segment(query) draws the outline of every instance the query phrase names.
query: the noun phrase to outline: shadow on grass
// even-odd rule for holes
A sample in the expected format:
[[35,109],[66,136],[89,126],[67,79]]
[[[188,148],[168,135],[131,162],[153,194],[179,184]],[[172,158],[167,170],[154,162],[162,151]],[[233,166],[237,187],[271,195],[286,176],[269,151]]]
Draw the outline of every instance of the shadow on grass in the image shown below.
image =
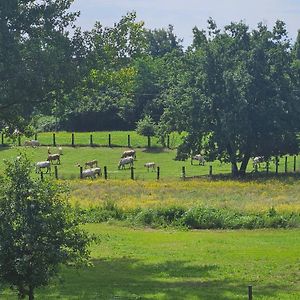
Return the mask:
[[[42,299],[46,299],[48,295],[54,295],[62,299],[173,299],[216,299],[220,300],[239,299],[247,299],[247,290],[248,282],[226,279],[215,279],[213,272],[218,271],[218,265],[189,266],[187,261],[176,261],[176,260],[153,264],[144,264],[138,260],[127,258],[117,258],[119,259],[101,260],[94,260],[94,267],[79,270],[71,269],[64,269],[63,276],[63,281],[59,284],[55,285],[39,294]],[[255,297],[271,297],[276,295],[276,291],[288,288],[283,286],[262,287],[260,283],[260,290],[254,290]]]
[[167,152],[171,151],[170,149],[162,147],[149,147],[151,148],[146,148],[143,150],[141,151],[144,153],[154,154]]

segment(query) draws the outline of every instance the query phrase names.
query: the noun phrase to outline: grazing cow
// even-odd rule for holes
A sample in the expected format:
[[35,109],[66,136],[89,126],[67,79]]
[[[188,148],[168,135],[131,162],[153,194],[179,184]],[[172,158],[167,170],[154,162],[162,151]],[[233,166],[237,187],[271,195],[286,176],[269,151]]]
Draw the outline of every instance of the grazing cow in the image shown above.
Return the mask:
[[95,167],[93,166],[98,167],[98,161],[96,160],[92,160],[85,163],[85,168],[90,167],[88,168],[92,168]]
[[118,169],[123,168],[121,169],[125,169],[125,165],[127,164],[131,165],[129,166],[132,167],[134,162],[134,158],[130,156],[128,157],[122,158],[119,162]]
[[144,164],[144,167],[146,167],[149,173],[149,169],[152,168],[152,171],[155,171],[156,167],[156,164],[153,162],[148,162]]
[[60,154],[48,154],[47,162],[48,161],[50,162],[57,161],[57,164],[60,164]]
[[100,167],[93,167],[95,168],[91,168],[91,169],[95,174],[96,175],[100,176],[98,177],[102,176],[102,172]]
[[82,178],[86,178],[90,177],[92,178],[96,178],[97,175],[100,176],[102,175],[101,170],[101,168],[97,167],[95,168],[94,168],[83,170],[81,174]]
[[195,160],[199,161],[199,165],[200,165],[204,166],[206,161],[205,161],[204,157],[200,154],[198,154],[191,157],[191,165],[193,165],[193,160]]
[[134,157],[132,158],[136,159],[136,151],[132,149],[133,150],[130,150],[124,151],[121,157],[121,158],[130,157]]
[[49,173],[47,172],[51,173],[51,166],[50,161],[40,161],[42,162],[37,162],[36,165],[36,173],[40,173],[41,171],[41,169],[47,169],[46,173]]
[[253,168],[257,168],[256,167],[260,168],[260,164],[264,162],[265,160],[264,156],[256,156],[258,157],[254,157],[253,160]]
[[26,146],[31,147],[36,147],[40,146],[40,142],[36,140],[32,140],[28,141],[25,141],[24,144],[25,148]]

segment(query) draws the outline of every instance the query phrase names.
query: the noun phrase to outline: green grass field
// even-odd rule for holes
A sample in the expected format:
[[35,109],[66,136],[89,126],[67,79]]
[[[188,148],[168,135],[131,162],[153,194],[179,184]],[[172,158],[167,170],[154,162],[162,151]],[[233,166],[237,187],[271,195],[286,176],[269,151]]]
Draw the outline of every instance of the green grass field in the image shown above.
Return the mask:
[[[213,174],[230,174],[232,165],[218,162],[220,161],[207,162],[205,166],[200,166],[196,164],[191,165],[190,160],[184,161],[175,161],[176,150],[157,148],[148,149],[146,148],[136,148],[137,156],[134,166],[135,179],[140,180],[156,180],[156,172],[147,172],[144,163],[149,162],[155,162],[160,168],[160,176],[161,180],[178,179],[182,176],[182,167],[185,166],[186,170],[186,176],[200,176],[209,174],[209,166],[213,166]],[[115,147],[111,148],[107,147],[63,147],[63,155],[61,159],[62,163],[59,167],[59,178],[64,179],[73,179],[79,177],[79,169],[76,164],[83,164],[87,161],[97,159],[101,167],[107,166],[109,179],[130,179],[130,170],[118,170],[117,166],[123,151],[129,148]],[[0,147],[0,174],[3,170],[3,159],[10,159],[16,157],[20,152],[24,152],[33,162],[42,161],[47,159],[47,147],[32,148],[18,147]],[[288,157],[288,171],[293,172],[293,157]],[[279,166],[279,172],[284,173],[284,158],[281,158]],[[270,173],[275,172],[275,166],[272,162],[270,165]],[[248,172],[254,171],[249,161]],[[57,151],[57,147],[51,147],[51,152],[54,153]],[[300,170],[300,159],[297,160],[297,170]]]
[[[92,247],[93,267],[78,270],[63,268],[60,280],[55,281],[48,288],[38,290],[37,299],[206,299],[226,300],[233,299],[247,299],[247,285],[253,285],[254,299],[300,299],[300,262],[299,258],[300,240],[300,229],[280,230],[191,231],[126,228],[124,222],[110,221],[110,223],[85,225],[88,231],[100,237],[101,243]],[[85,208],[103,205],[107,202],[112,202],[122,209],[180,206],[186,208],[198,206],[212,207],[242,212],[258,213],[267,211],[273,206],[278,212],[300,213],[300,188],[298,176],[259,177],[245,180],[225,180],[204,178],[182,181],[182,167],[186,166],[186,177],[207,175],[212,164],[214,174],[230,174],[230,164],[221,164],[217,161],[201,166],[191,166],[190,162],[174,161],[176,151],[157,147],[151,149],[137,148],[137,159],[134,166],[135,180],[130,180],[130,169],[118,170],[117,165],[122,153],[127,147],[69,147],[63,146],[62,166],[58,166],[59,176],[63,183],[70,186],[70,202]],[[34,162],[47,159],[47,147],[32,148],[16,147],[0,147],[0,174],[4,168],[4,159],[13,159],[22,151]],[[79,169],[76,165],[96,158],[102,167],[107,166],[109,179],[79,180]],[[156,172],[148,172],[142,165],[151,160],[160,166],[161,176],[159,181],[156,180]],[[16,295],[8,289],[0,286],[0,299],[16,299]],[[293,157],[288,157],[288,171],[293,172]],[[284,159],[280,159],[279,172],[284,174]],[[274,173],[275,167],[272,163],[269,170]],[[52,154],[56,151],[56,147],[51,147]],[[248,172],[253,170],[250,162]],[[299,160],[296,169],[300,170]]]
[[[299,230],[220,231],[177,231],[137,229],[131,229],[114,225],[98,224],[85,226],[88,230],[101,238],[101,243],[92,247],[93,267],[77,270],[64,268],[60,280],[53,283],[47,288],[39,290],[37,294],[37,299],[169,299],[201,299],[218,300],[247,299],[247,285],[253,285],[253,299],[295,300],[300,298],[300,263],[299,259],[300,237]],[[16,299],[11,291],[6,289],[0,294],[0,299]]]

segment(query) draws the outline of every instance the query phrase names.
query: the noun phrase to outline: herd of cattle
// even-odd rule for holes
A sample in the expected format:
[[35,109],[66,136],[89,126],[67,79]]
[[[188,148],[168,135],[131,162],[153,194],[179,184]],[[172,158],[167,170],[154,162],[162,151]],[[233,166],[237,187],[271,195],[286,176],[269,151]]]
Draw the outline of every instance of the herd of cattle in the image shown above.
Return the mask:
[[[47,160],[43,161],[36,162],[35,167],[37,173],[39,173],[46,169],[46,173],[51,173],[51,163],[61,164],[60,158],[62,154],[63,155],[61,146],[58,149],[58,153],[52,154],[48,146],[48,155]],[[81,178],[85,178],[90,177],[94,178],[102,175],[102,171],[99,165],[97,159],[85,162],[83,167],[84,169],[81,174]],[[136,159],[136,151],[132,149],[123,152],[119,161],[118,165],[118,169],[125,169],[126,166],[133,167],[134,163]],[[194,160],[198,161],[200,165],[204,166],[206,162],[204,156],[200,154],[195,155],[191,156],[191,164],[193,165]],[[253,169],[259,168],[261,163],[266,161],[263,156],[258,156],[253,158]],[[40,145],[39,141],[36,140],[24,141],[24,146],[35,147],[41,146]],[[147,162],[143,165],[149,171],[151,168],[154,172],[156,170],[156,166],[155,162]],[[81,167],[80,163],[75,165],[78,167]]]
[[[36,162],[35,169],[36,173],[41,173],[44,169],[46,172],[44,173],[51,173],[51,165],[55,162],[57,165],[62,163],[60,159],[63,154],[62,147],[58,147],[58,153],[51,154],[50,146],[48,149],[48,155],[47,160],[43,161]],[[102,171],[100,166],[98,166],[98,162],[95,158],[95,160],[88,161],[84,163],[84,169],[81,173],[81,178],[85,178],[90,177],[94,178],[102,175]],[[124,151],[122,155],[118,165],[118,169],[125,169],[126,165],[132,168],[134,164],[134,160],[136,160],[136,151],[132,149],[130,150]],[[37,147],[41,144],[36,140],[32,140],[30,141],[25,141],[23,146]],[[155,162],[147,162],[143,165],[149,171],[151,168],[155,172],[156,166]],[[78,163],[75,165],[78,167],[83,167]]]

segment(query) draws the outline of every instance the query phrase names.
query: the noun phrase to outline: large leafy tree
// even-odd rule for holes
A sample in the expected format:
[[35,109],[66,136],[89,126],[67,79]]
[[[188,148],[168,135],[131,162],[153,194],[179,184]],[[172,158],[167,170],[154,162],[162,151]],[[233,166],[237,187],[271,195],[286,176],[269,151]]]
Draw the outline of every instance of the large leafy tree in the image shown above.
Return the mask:
[[66,89],[70,89],[74,82],[74,78],[70,76],[75,68],[71,65],[73,52],[66,29],[76,18],[77,14],[68,12],[73,0],[44,0],[40,1],[28,0],[1,0],[0,5],[0,123],[8,125],[20,126],[26,124],[21,121],[31,114],[37,106],[49,112],[53,106],[49,105],[60,100],[62,92]]
[[147,41],[146,52],[153,57],[161,57],[168,53],[169,53],[175,50],[177,51],[181,51],[182,53],[182,42],[183,40],[177,37],[174,32],[174,27],[170,24],[167,29],[162,28],[160,29],[149,30],[145,30],[145,36]]
[[82,32],[78,28],[72,41],[75,49],[75,60],[79,62],[82,78],[77,87],[71,95],[69,104],[70,110],[69,119],[69,123],[72,128],[82,130],[109,129],[124,126],[132,122],[134,109],[134,104],[132,96],[133,90],[133,83],[136,72],[134,65],[134,60],[144,55],[146,39],[144,35],[143,22],[137,21],[135,12],[124,15],[119,22],[110,27],[104,27],[98,21],[90,32]]
[[223,33],[219,30],[213,20],[209,20],[209,28],[208,33],[194,28],[194,34],[195,38],[192,46],[186,54],[185,63],[185,69],[181,70],[172,87],[168,92],[167,108],[162,119],[167,124],[173,129],[189,132],[185,142],[186,147],[181,147],[193,151],[205,150],[210,159],[217,159],[231,161],[233,174],[244,174],[251,156],[261,155],[267,158],[273,155],[279,155],[297,153],[298,147],[296,135],[299,129],[299,102],[293,93],[294,85],[294,79],[291,61],[291,48],[284,22],[277,21],[272,31],[268,30],[266,26],[259,24],[257,28],[251,32],[244,23],[233,23],[225,27]]
[[81,229],[73,211],[64,196],[65,188],[50,181],[43,182],[32,179],[31,174],[32,168],[30,162],[22,156],[6,164],[6,177],[0,179],[1,184],[0,201],[0,281],[5,283],[12,287],[17,289],[20,298],[34,299],[35,288],[47,285],[52,277],[56,275],[61,265],[66,264],[76,265],[88,263],[89,255],[88,245],[91,241],[90,237]]

